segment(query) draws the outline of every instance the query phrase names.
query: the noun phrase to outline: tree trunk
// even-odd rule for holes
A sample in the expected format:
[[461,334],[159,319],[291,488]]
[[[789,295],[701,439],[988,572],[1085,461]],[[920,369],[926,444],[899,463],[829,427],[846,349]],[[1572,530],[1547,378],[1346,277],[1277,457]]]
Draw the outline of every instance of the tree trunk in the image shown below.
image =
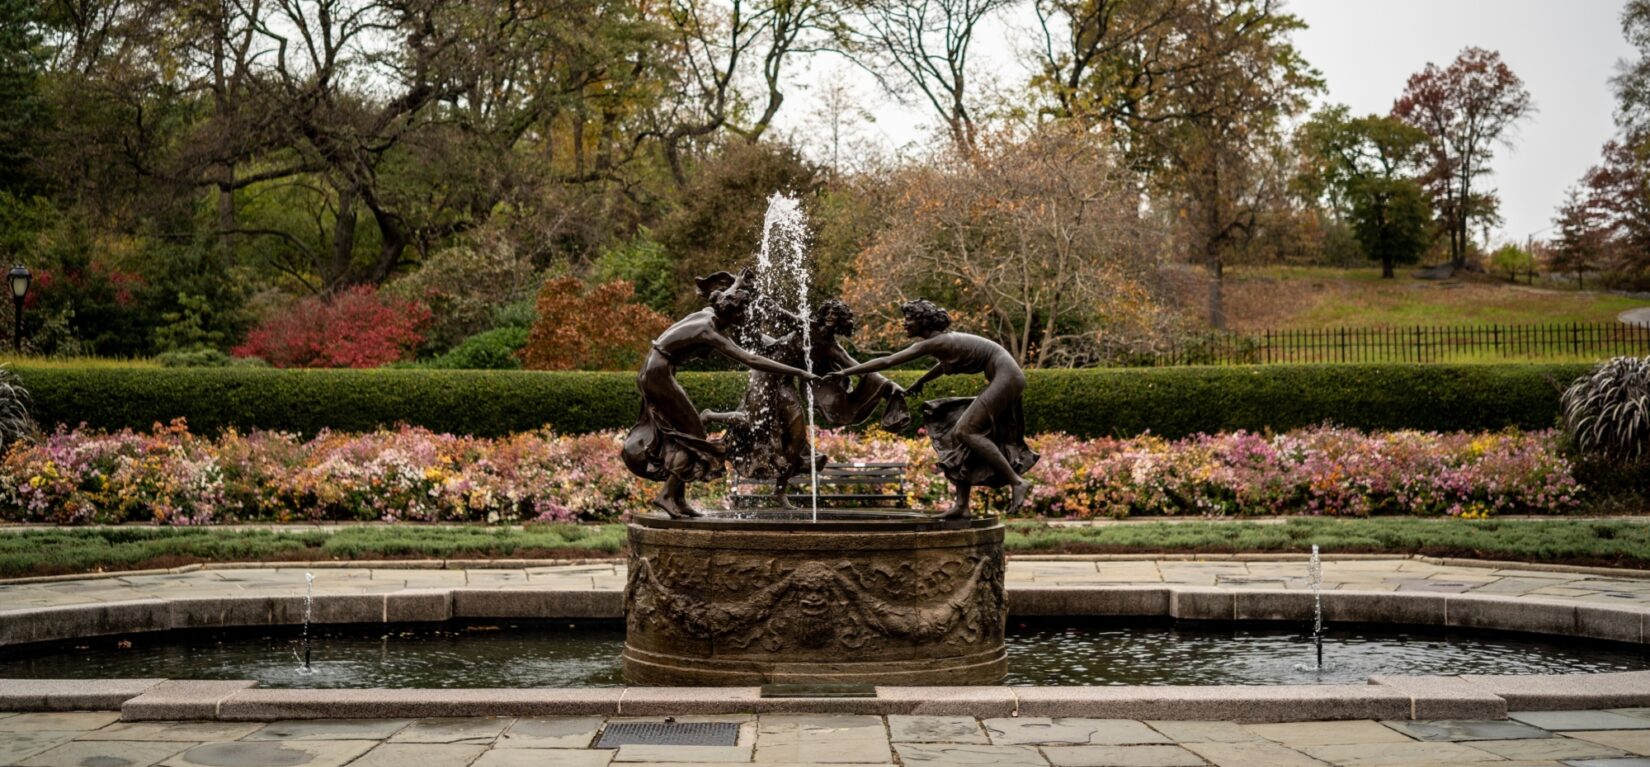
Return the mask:
[[340,190],[331,246],[331,258],[325,273],[323,283],[327,291],[331,292],[345,286],[348,281],[354,254],[355,234],[358,218],[356,206],[356,194],[354,190]]
[[1223,265],[1218,254],[1210,253],[1208,267],[1210,275],[1208,302],[1210,326],[1216,330],[1224,330],[1226,326],[1226,317],[1223,304]]
[[1395,279],[1394,264],[1392,256],[1387,256],[1382,258],[1382,279]]
[[234,176],[234,166],[226,163],[222,166],[217,174],[219,178],[216,203],[219,235],[219,246],[226,254],[232,251],[235,243],[236,215],[233,192]]

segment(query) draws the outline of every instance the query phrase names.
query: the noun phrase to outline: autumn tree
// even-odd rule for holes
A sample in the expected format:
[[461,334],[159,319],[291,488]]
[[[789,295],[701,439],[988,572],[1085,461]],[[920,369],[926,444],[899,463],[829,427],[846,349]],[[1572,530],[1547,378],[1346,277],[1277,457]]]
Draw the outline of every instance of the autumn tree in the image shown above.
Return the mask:
[[1223,281],[1225,267],[1247,251],[1271,211],[1286,203],[1287,170],[1280,154],[1284,120],[1304,109],[1307,96],[1322,84],[1289,41],[1290,34],[1304,25],[1276,0],[1045,0],[1037,5],[1046,38],[1042,74],[1034,81],[1050,113],[1105,127],[1132,167],[1144,179],[1143,192],[1158,205],[1177,208],[1190,258],[1206,267],[1209,279],[1208,320],[1216,328],[1225,327]]
[[1551,272],[1572,272],[1576,274],[1578,291],[1585,288],[1585,274],[1600,271],[1604,263],[1608,244],[1608,233],[1599,209],[1579,189],[1570,189],[1554,223],[1556,231],[1547,268]]
[[587,288],[581,280],[570,276],[546,281],[538,294],[536,317],[521,355],[525,368],[539,370],[599,370],[632,369],[640,363],[652,340],[671,324],[668,318],[634,301],[633,290],[628,282],[615,281]]
[[1637,288],[1650,284],[1650,147],[1643,143],[1635,145],[1620,139],[1606,142],[1601,163],[1589,169],[1560,212],[1559,222],[1569,221],[1572,228],[1587,230],[1598,253],[1588,263],[1605,277],[1605,282],[1622,287]]
[[1163,247],[1155,232],[1139,215],[1125,179],[1127,171],[1112,151],[1074,125],[1047,127],[1021,142],[997,133],[982,136],[972,160],[954,157],[932,166],[907,168],[894,179],[897,196],[886,227],[858,259],[843,291],[849,302],[866,315],[867,343],[898,344],[898,303],[907,298],[926,296],[948,305],[961,326],[997,339],[1028,367],[1094,362],[1104,346],[1148,341],[1163,316],[1157,282],[1157,255]]
[[1304,180],[1314,196],[1325,197],[1350,223],[1354,234],[1366,256],[1382,263],[1382,278],[1393,279],[1395,264],[1416,262],[1428,244],[1427,230],[1431,217],[1429,204],[1416,178],[1421,168],[1427,137],[1423,132],[1393,118],[1374,115],[1353,119],[1343,105],[1323,109],[1299,130],[1297,138],[1306,162]]
[[1427,133],[1431,166],[1425,179],[1443,230],[1449,241],[1451,272],[1465,266],[1473,223],[1495,215],[1495,199],[1479,183],[1492,172],[1493,150],[1498,146],[1511,147],[1515,126],[1534,112],[1533,100],[1522,82],[1495,52],[1469,46],[1446,68],[1431,63],[1408,79],[1405,90],[1394,105],[1392,115]]

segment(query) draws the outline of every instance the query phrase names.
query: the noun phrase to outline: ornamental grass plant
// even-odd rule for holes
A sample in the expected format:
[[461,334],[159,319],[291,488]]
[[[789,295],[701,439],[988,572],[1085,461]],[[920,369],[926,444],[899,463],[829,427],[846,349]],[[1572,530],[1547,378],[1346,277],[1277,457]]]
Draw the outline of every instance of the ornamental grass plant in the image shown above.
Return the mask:
[[[310,439],[271,430],[203,437],[179,421],[144,432],[62,428],[37,440],[14,443],[0,460],[0,520],[65,524],[142,522],[183,525],[262,521],[517,522],[609,521],[642,511],[655,488],[628,473],[618,458],[620,431],[567,435],[544,430],[496,438],[462,437],[411,427],[354,433],[324,431]],[[1474,433],[1366,432],[1325,426],[1270,435],[1241,431],[1171,440],[1149,435],[1120,439],[1044,434],[1029,440],[1043,459],[1027,476],[1035,483],[1024,515],[1057,518],[1286,515],[1353,516],[1396,514],[1476,518],[1505,513],[1548,514],[1581,509],[1584,495],[1556,431]],[[824,431],[818,449],[833,460],[905,461],[909,506],[922,509],[943,508],[950,496],[927,441],[874,430],[864,433]],[[715,507],[728,483],[700,486],[700,503]]]

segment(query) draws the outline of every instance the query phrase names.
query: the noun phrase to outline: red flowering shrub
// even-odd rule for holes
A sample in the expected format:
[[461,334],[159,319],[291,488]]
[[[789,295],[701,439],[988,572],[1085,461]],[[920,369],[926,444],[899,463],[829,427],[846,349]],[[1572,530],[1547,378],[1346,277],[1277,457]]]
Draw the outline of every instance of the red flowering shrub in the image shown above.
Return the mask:
[[329,297],[317,296],[301,300],[284,313],[264,319],[232,353],[240,357],[260,357],[276,367],[378,367],[404,358],[422,339],[423,328],[430,320],[430,311],[421,303],[381,293],[368,286],[359,286]]

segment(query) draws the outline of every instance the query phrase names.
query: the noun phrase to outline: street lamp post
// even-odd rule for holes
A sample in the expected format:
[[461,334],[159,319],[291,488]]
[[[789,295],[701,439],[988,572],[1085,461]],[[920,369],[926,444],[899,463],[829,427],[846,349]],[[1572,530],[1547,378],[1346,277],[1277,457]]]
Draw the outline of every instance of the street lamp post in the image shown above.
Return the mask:
[[30,285],[32,277],[30,271],[22,265],[17,265],[8,272],[8,281],[14,303],[14,352],[21,353],[22,320],[24,301]]

